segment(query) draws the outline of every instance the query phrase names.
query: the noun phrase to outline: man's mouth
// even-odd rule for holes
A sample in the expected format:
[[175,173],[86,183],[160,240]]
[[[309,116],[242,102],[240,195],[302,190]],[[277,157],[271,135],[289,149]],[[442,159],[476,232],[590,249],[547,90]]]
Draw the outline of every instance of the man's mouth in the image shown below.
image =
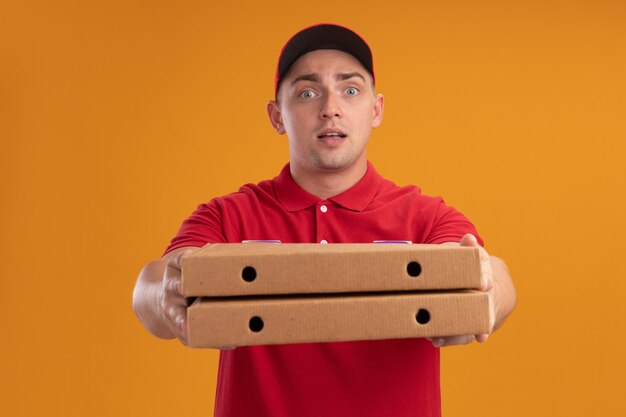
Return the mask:
[[332,138],[334,139],[339,138],[343,139],[343,138],[347,137],[347,134],[339,130],[324,130],[317,136],[319,140],[320,139],[328,138]]

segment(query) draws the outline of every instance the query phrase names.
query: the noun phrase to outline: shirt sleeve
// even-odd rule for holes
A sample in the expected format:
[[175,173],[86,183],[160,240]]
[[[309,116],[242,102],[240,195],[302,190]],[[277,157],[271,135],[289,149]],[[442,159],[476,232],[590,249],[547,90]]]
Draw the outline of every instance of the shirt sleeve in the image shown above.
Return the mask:
[[432,221],[426,235],[425,243],[432,244],[438,244],[448,242],[459,242],[465,234],[470,233],[474,235],[481,246],[485,246],[474,225],[461,213],[452,207],[446,205],[442,198],[438,197],[432,199],[429,203],[426,208]]
[[191,246],[201,247],[208,243],[226,243],[222,223],[222,211],[220,205],[219,199],[216,198],[207,203],[199,205],[195,211],[183,222],[176,235],[171,241],[164,253],[165,254],[180,247]]

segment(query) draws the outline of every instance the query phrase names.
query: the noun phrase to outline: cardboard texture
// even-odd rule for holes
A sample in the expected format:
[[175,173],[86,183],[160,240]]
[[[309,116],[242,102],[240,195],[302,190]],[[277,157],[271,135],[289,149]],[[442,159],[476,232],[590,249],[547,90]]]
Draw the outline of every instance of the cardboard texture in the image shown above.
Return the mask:
[[486,333],[489,329],[489,310],[487,294],[476,291],[457,292],[414,293],[336,296],[313,296],[249,299],[198,299],[188,308],[189,346],[197,348],[218,348],[253,345],[341,341],[443,336]]
[[183,292],[186,297],[323,293],[480,288],[480,266],[478,248],[414,244],[240,244],[209,244],[199,250],[185,256],[181,259]]

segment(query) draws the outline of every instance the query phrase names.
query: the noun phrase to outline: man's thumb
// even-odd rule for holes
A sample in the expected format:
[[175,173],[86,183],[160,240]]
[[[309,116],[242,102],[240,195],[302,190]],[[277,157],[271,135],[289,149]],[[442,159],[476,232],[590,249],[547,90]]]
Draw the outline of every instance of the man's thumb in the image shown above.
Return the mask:
[[460,246],[465,246],[474,247],[479,246],[476,238],[473,234],[469,233],[463,236],[460,242]]

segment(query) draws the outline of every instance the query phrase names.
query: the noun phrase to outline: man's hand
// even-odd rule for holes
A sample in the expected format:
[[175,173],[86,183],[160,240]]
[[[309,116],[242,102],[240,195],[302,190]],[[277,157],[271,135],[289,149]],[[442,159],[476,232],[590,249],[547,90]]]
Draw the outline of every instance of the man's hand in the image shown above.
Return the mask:
[[489,333],[473,335],[465,335],[431,338],[429,338],[435,347],[440,347],[467,344],[475,340],[481,343],[485,342],[493,331],[499,327],[513,310],[516,302],[516,292],[506,266],[503,261],[498,258],[489,255],[486,250],[479,245],[475,237],[471,234],[466,234],[459,243],[446,243],[443,245],[456,245],[474,247],[479,247],[481,270],[481,286],[480,290],[486,293],[489,299],[490,327]]
[[159,300],[160,314],[162,315],[163,321],[167,326],[175,337],[179,339],[183,344],[188,345],[187,340],[187,322],[186,309],[188,305],[187,299],[183,296],[181,282],[181,271],[180,260],[182,256],[191,250],[186,250],[176,254],[170,259],[166,266],[161,286]]
[[137,281],[133,296],[133,308],[136,314],[147,330],[158,337],[167,339],[178,338],[183,344],[187,345],[187,326],[186,309],[189,301],[182,295],[181,280],[181,272],[180,259],[186,253],[198,249],[194,247],[178,248],[160,259],[149,263],[142,270]]

